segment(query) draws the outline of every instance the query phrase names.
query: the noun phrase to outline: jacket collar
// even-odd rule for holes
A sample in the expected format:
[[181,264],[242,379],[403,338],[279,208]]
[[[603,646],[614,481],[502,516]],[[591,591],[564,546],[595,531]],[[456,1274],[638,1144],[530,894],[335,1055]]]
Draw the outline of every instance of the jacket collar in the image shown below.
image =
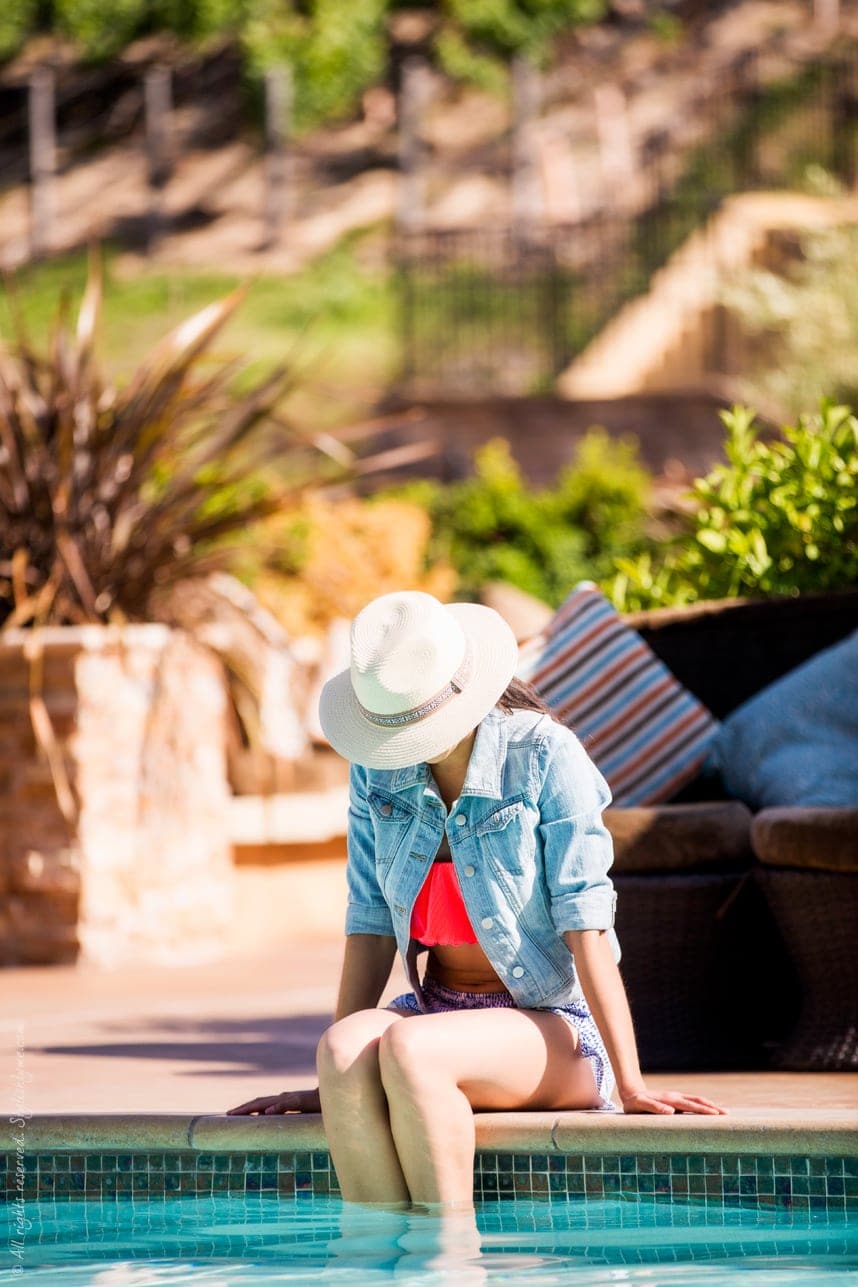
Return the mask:
[[[503,770],[508,742],[507,716],[495,707],[479,724],[461,795],[477,795],[493,799],[502,799]],[[394,770],[370,770],[373,776],[393,791],[400,791],[418,784],[427,784],[430,776],[430,767],[426,762]]]

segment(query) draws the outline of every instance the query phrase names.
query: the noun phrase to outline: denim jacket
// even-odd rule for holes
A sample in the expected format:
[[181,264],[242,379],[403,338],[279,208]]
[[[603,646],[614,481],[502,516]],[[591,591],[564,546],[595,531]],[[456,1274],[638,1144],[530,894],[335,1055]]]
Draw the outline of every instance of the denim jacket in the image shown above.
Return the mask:
[[410,921],[414,904],[445,831],[472,929],[492,966],[519,1006],[526,1008],[550,1007],[583,998],[571,953],[561,935],[565,930],[608,929],[615,961],[621,956],[614,929],[616,895],[608,873],[613,857],[612,842],[601,815],[610,800],[610,789],[573,732],[546,716],[527,709],[506,713],[495,707],[479,725],[461,794],[449,815],[426,762],[393,771],[351,767],[348,842],[346,932],[394,936],[419,1004],[424,1009],[416,958],[424,948],[410,936]]

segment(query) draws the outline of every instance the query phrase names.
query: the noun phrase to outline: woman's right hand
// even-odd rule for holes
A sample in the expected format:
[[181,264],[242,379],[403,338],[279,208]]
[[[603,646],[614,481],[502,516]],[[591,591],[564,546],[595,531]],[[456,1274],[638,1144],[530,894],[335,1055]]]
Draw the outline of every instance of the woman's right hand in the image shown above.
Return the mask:
[[267,1115],[285,1114],[290,1112],[307,1113],[320,1113],[321,1109],[319,1092],[318,1088],[307,1090],[284,1091],[277,1095],[256,1098],[226,1111],[228,1115],[250,1115],[254,1114]]

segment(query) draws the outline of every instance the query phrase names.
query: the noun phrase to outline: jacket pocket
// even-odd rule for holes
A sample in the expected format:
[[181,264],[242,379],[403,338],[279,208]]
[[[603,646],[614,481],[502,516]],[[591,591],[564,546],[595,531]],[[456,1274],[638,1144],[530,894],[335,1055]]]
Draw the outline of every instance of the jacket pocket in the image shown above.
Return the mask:
[[494,865],[502,871],[521,876],[533,864],[535,852],[535,839],[534,824],[523,798],[506,802],[478,821],[474,828],[476,843]]
[[372,791],[366,796],[372,820],[375,846],[375,863],[377,871],[386,873],[402,848],[405,839],[415,818],[413,811],[391,795],[377,791]]

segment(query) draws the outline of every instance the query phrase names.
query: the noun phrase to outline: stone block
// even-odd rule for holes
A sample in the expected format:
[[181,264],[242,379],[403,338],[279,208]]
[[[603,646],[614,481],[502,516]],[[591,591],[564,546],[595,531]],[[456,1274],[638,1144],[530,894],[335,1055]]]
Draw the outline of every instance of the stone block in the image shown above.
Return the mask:
[[[155,626],[51,628],[37,632],[12,631],[0,638],[0,888],[6,893],[0,914],[0,960],[27,962],[71,959],[76,952],[95,964],[111,965],[121,961],[193,961],[221,955],[231,914],[232,870],[228,817],[229,789],[226,774],[226,700],[223,673],[215,656],[182,633]],[[30,659],[38,655],[43,696],[80,810],[72,831],[60,812],[51,771],[33,736],[29,710]]]

